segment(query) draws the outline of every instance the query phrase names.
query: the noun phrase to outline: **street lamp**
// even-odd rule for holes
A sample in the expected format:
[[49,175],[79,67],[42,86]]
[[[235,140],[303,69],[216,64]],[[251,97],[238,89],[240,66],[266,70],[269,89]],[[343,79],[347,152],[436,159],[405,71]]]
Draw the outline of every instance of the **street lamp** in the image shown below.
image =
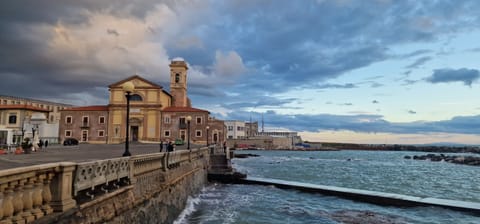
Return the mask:
[[187,116],[186,118],[187,122],[187,128],[188,136],[187,149],[190,150],[190,123],[192,118],[191,116]]
[[206,145],[208,148],[209,144],[209,128],[211,127],[207,126],[206,127]]
[[130,103],[131,93],[134,91],[135,87],[133,83],[129,81],[129,82],[124,83],[122,87],[125,92],[126,100],[127,100],[126,113],[126,133],[125,150],[122,156],[126,157],[127,156],[131,156],[131,154],[129,151],[129,119],[130,107]]

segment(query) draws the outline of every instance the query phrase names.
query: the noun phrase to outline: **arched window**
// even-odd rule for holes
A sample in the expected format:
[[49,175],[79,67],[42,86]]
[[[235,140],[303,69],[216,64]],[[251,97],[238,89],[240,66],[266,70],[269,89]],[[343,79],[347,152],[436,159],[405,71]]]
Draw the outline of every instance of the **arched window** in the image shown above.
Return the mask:
[[132,96],[131,94],[130,100],[133,101],[142,101],[143,100],[141,96],[137,94],[133,94]]
[[180,80],[180,74],[178,73],[176,73],[175,77],[175,81],[177,84]]

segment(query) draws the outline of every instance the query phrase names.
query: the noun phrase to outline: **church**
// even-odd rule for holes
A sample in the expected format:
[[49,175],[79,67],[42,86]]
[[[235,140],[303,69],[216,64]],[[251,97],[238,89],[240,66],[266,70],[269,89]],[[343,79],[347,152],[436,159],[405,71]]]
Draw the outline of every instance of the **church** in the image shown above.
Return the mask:
[[130,94],[129,135],[129,140],[133,142],[154,143],[169,141],[185,142],[189,139],[194,144],[208,144],[220,143],[225,141],[226,129],[223,121],[210,117],[209,111],[192,107],[187,92],[187,75],[188,67],[186,62],[182,59],[177,58],[172,60],[170,64],[170,92],[165,91],[163,87],[137,75],[132,76],[109,85],[109,105],[73,107],[62,110],[59,125],[59,137],[61,142],[69,138],[75,138],[81,143],[113,144],[125,142],[126,136],[127,98],[123,86],[133,84],[134,88]]

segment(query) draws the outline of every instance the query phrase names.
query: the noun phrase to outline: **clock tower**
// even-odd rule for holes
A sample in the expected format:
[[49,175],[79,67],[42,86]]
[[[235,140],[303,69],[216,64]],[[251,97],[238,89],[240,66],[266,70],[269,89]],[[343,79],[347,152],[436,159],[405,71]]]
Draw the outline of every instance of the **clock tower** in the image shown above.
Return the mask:
[[173,98],[172,106],[177,107],[188,107],[187,88],[187,73],[188,67],[185,61],[181,58],[175,58],[171,61],[170,68],[170,92]]

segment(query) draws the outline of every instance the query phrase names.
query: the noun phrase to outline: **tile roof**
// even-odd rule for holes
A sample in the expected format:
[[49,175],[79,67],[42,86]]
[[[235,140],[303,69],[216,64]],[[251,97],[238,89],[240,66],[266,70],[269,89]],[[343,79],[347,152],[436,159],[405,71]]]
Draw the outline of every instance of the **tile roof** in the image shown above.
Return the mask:
[[93,105],[95,106],[91,106],[75,107],[69,108],[62,110],[65,111],[108,111],[108,106],[104,105]]
[[37,111],[48,112],[51,111],[45,108],[36,107],[31,105],[19,104],[12,104],[8,105],[0,105],[0,109],[23,109]]
[[164,112],[205,112],[210,113],[209,111],[195,108],[191,107],[167,107],[162,110]]

